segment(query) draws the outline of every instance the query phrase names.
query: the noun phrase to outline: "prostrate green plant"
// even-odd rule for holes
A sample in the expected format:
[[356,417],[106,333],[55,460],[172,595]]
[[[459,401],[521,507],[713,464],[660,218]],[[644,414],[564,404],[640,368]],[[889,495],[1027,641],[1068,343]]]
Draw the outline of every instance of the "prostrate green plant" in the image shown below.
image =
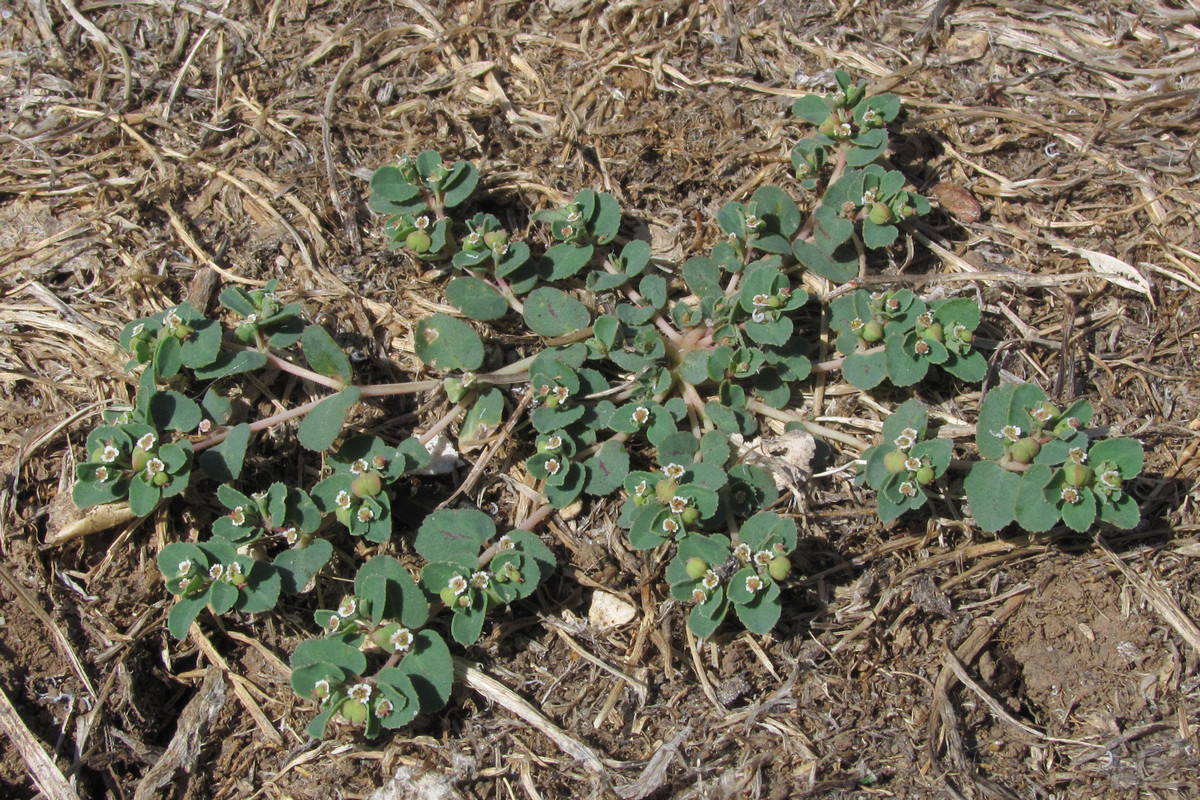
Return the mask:
[[[133,356],[130,366],[145,365],[134,408],[110,415],[88,438],[89,459],[78,466],[74,498],[81,507],[124,500],[142,517],[204,478],[220,482],[215,495],[226,512],[215,518],[208,541],[170,543],[157,559],[169,591],[178,597],[168,616],[169,633],[182,639],[205,607],[215,614],[270,612],[283,594],[305,593],[333,555],[332,526],[377,544],[390,542],[395,531],[390,483],[430,463],[429,451],[415,438],[392,445],[373,435],[342,435],[347,415],[364,395],[379,397],[442,388],[437,380],[385,386],[356,386],[350,359],[322,327],[302,324],[299,305],[282,305],[272,282],[260,290],[225,289],[219,300],[234,319],[229,329],[185,304],[128,324],[119,339]],[[419,712],[435,712],[448,698],[453,672],[448,648],[437,629],[429,628],[431,606],[451,609],[450,631],[457,642],[468,646],[480,636],[487,610],[529,596],[554,568],[553,554],[529,531],[512,531],[495,540],[495,525],[481,512],[466,509],[430,514],[415,537],[416,552],[428,559],[420,589],[400,561],[381,554],[364,563],[355,577],[355,589],[332,611],[318,611],[314,618],[326,637],[301,643],[293,657],[295,691],[320,702],[322,710],[309,728],[318,737],[335,714],[375,736],[381,727],[403,726]],[[299,418],[296,437],[305,448],[324,452],[325,477],[309,490],[274,481],[263,491],[246,494],[232,484],[240,478],[253,433]],[[230,377],[265,368],[279,369],[333,390],[326,396],[263,420],[233,424],[234,407],[221,390]],[[160,382],[185,388],[189,377],[207,383],[202,404]],[[499,413],[495,405],[476,403],[472,409],[477,424],[485,425]],[[457,348],[452,358],[477,366],[483,358]],[[377,653],[385,662],[370,674]],[[443,424],[464,410],[457,405]]]
[[[923,300],[908,290],[829,292],[863,273],[868,251],[893,244],[905,219],[930,210],[899,173],[878,163],[900,103],[893,95],[870,96],[841,71],[836,93],[798,99],[792,111],[818,128],[791,151],[802,189],[824,191],[799,205],[782,187],[762,186],[745,202],[727,202],[716,217],[723,236],[707,254],[689,257],[672,281],[642,240],[620,241],[621,213],[614,197],[584,188],[566,206],[533,214],[547,229],[547,248],[519,241],[487,212],[457,221],[449,212],[466,204],[480,178],[475,166],[427,151],[375,172],[370,205],[383,215],[390,243],[446,271],[446,300],[475,324],[516,317],[546,346],[514,362],[487,351],[473,323],[439,312],[414,327],[414,351],[440,379],[377,386],[354,384],[354,366],[327,331],[302,321],[299,306],[280,301],[275,282],[253,291],[227,287],[219,297],[230,325],[183,305],[127,325],[120,340],[143,370],[135,406],[92,432],[73,496],[81,506],[125,500],[143,516],[205,477],[216,481],[223,511],[205,542],[169,544],[158,559],[169,590],[179,597],[168,618],[170,632],[181,638],[207,606],[215,614],[267,612],[281,596],[310,590],[334,552],[332,537],[348,536],[386,547],[397,533],[390,484],[430,463],[425,443],[457,422],[460,453],[479,448],[505,422],[507,384],[524,383],[533,442],[524,465],[547,504],[501,536],[491,518],[475,509],[435,510],[416,527],[412,548],[424,561],[417,579],[393,557],[378,553],[358,569],[353,592],[314,617],[324,635],[302,643],[293,654],[293,688],[322,707],[309,732],[318,737],[336,715],[373,735],[445,704],[453,671],[443,629],[461,646],[478,641],[490,610],[528,597],[555,570],[554,556],[531,529],[550,513],[588,497],[624,497],[618,519],[632,547],[664,560],[672,597],[693,604],[687,624],[696,636],[710,637],[732,611],[749,630],[765,634],[777,625],[798,536],[795,520],[774,510],[780,496],[771,473],[746,459],[765,416],[826,434],[789,406],[811,374],[838,369],[858,388],[913,385],[935,364],[960,381],[980,381],[988,365],[974,346],[981,310],[970,298]],[[1013,521],[1038,532],[1063,521],[1081,531],[1097,520],[1127,528],[1137,522],[1138,508],[1123,487],[1141,470],[1141,448],[1130,440],[1087,441],[1090,408],[1083,402],[1059,412],[1035,386],[992,390],[981,409],[977,444],[980,457],[965,484],[980,527],[994,531]],[[883,442],[863,453],[862,479],[876,491],[884,522],[923,507],[933,486],[947,487],[954,445],[932,434],[928,412],[915,398],[900,405],[883,425]],[[298,419],[299,444],[324,454],[320,479],[308,489],[277,482],[249,495],[237,486],[254,433]],[[388,443],[374,435],[345,435],[346,418],[364,398],[441,391],[451,409],[420,438]],[[254,370],[283,370],[329,393],[265,419],[239,422],[224,391],[231,379]],[[841,359],[814,365],[807,356],[827,297]],[[183,394],[191,379],[206,384],[201,404]]]

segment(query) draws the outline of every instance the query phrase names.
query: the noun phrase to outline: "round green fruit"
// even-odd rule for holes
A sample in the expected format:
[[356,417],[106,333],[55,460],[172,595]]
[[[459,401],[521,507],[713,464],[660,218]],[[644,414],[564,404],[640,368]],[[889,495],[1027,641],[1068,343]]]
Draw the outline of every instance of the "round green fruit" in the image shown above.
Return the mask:
[[884,225],[892,221],[892,214],[890,209],[886,204],[877,202],[872,205],[868,213],[868,219],[876,225]]
[[361,724],[366,721],[368,713],[368,708],[365,704],[355,700],[348,699],[339,709],[340,715],[349,722],[357,724]]
[[700,517],[700,510],[694,507],[687,507],[680,515],[681,522],[686,526],[690,526],[696,523]]
[[483,237],[484,243],[491,247],[499,243],[504,245],[508,240],[508,236],[506,232],[501,230],[496,230],[486,233]]
[[899,473],[906,470],[905,464],[907,457],[905,453],[899,450],[894,450],[884,455],[883,464],[889,473]]
[[165,487],[171,480],[171,476],[165,472],[157,472],[151,478],[151,483],[157,487]]
[[782,581],[787,577],[791,570],[791,561],[785,556],[777,556],[768,563],[768,572],[773,579],[777,581]]
[[1068,462],[1063,468],[1064,476],[1066,484],[1073,487],[1081,487],[1090,484],[1094,476],[1094,471],[1088,466],[1074,462]]
[[131,457],[131,464],[134,471],[139,472],[144,469],[151,455],[148,452],[140,447],[135,447]]
[[921,336],[926,339],[944,343],[944,329],[941,323],[934,322],[933,324],[926,328],[921,332]]
[[357,476],[353,481],[351,485],[351,491],[355,496],[361,498],[378,496],[382,490],[382,480],[378,473],[371,471],[367,471]]
[[863,326],[861,335],[863,340],[869,343],[873,343],[882,340],[884,333],[883,325],[878,320],[871,320]]
[[1041,447],[1040,441],[1033,437],[1024,437],[1015,443],[1012,448],[1011,453],[1012,460],[1021,464],[1030,464],[1040,451]]
[[419,253],[424,253],[428,251],[432,243],[429,235],[423,231],[417,230],[408,234],[405,241],[406,247]]
[[922,485],[926,485],[932,482],[935,477],[935,472],[933,468],[929,466],[924,466],[917,470],[915,476],[918,483]]
[[689,577],[697,580],[703,577],[708,570],[708,566],[701,558],[695,557],[687,559],[686,566],[686,570]]
[[678,488],[678,482],[672,479],[664,479],[659,481],[655,488],[655,493],[659,500],[665,503],[669,502]]

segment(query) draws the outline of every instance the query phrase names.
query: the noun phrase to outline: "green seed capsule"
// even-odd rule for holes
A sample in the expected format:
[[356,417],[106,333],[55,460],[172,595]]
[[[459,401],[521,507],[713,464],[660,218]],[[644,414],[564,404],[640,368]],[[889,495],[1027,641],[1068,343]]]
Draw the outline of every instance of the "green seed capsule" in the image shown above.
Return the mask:
[[944,329],[942,324],[935,322],[926,328],[921,332],[921,336],[926,339],[944,343]]
[[659,481],[655,488],[655,492],[658,499],[665,503],[670,501],[675,494],[679,484],[675,480],[669,479],[664,479]]
[[892,219],[892,214],[890,209],[886,204],[880,203],[873,203],[868,213],[868,219],[876,225],[883,225],[889,223]]
[[687,560],[686,565],[686,570],[689,577],[698,580],[704,576],[708,569],[708,565],[701,559],[697,557],[692,557]]
[[884,333],[883,325],[878,320],[871,320],[863,326],[861,334],[862,338],[865,342],[872,343],[882,340]]
[[691,507],[687,507],[680,515],[680,519],[685,526],[689,526],[694,524],[699,520],[700,514],[699,508]]
[[922,485],[926,485],[930,483],[934,480],[935,474],[934,469],[928,466],[924,466],[917,470],[915,476],[918,483]]
[[164,487],[170,482],[171,476],[165,472],[157,472],[151,478],[151,483],[157,487]]
[[1030,464],[1040,451],[1041,447],[1040,441],[1033,437],[1024,437],[1013,445],[1011,452],[1012,461],[1022,464]]
[[885,467],[889,473],[899,473],[906,470],[905,463],[907,459],[906,454],[899,450],[893,450],[885,455],[883,461]]
[[342,717],[351,723],[360,724],[364,723],[368,714],[368,709],[366,704],[353,700],[348,700],[340,707],[339,712]]
[[139,447],[134,448],[131,458],[131,462],[132,468],[135,472],[139,472],[144,469],[150,457],[150,453]]
[[432,243],[429,235],[423,231],[418,230],[410,233],[406,238],[405,244],[410,249],[418,253],[424,253],[428,251]]
[[1074,462],[1068,462],[1063,468],[1066,484],[1073,487],[1080,487],[1091,484],[1095,472],[1088,466]]
[[377,472],[369,471],[361,474],[354,479],[351,485],[351,491],[355,496],[361,498],[378,496],[382,490],[382,481]]
[[791,570],[791,561],[785,556],[777,556],[768,563],[768,572],[773,579],[777,581],[782,581],[787,577]]

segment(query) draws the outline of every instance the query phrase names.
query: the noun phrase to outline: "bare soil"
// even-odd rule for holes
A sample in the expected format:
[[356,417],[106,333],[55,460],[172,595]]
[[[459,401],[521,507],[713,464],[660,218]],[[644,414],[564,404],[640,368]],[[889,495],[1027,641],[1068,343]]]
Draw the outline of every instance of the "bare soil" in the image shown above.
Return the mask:
[[[1189,798],[1200,782],[1200,543],[1196,541],[1200,435],[1200,240],[1196,227],[1200,82],[1200,8],[1194,2],[649,2],[346,2],[342,0],[0,1],[0,688],[79,798],[358,798],[403,779],[387,798],[750,797]],[[685,633],[686,609],[670,601],[655,555],[628,550],[605,503],[541,529],[564,569],[540,594],[491,623],[479,645],[461,653],[605,761],[589,766],[511,710],[463,686],[443,713],[371,742],[344,728],[315,743],[303,731],[314,710],[290,692],[286,663],[318,600],[301,596],[270,616],[203,620],[203,634],[177,643],[164,630],[169,601],[153,559],[165,542],[205,536],[213,498],[193,493],[152,516],[60,544],[54,536],[71,517],[70,470],[102,408],[128,401],[137,385],[115,343],[122,324],[187,298],[210,307],[217,285],[270,278],[353,348],[363,377],[397,381],[422,372],[411,350],[411,326],[442,303],[443,276],[388,248],[365,201],[370,172],[401,154],[429,148],[477,163],[484,177],[475,205],[521,232],[531,214],[588,187],[613,193],[658,254],[680,263],[716,241],[715,210],[769,182],[792,186],[788,150],[805,128],[787,112],[793,97],[830,88],[837,67],[901,96],[907,110],[889,157],[922,192],[951,181],[982,203],[982,217],[942,206],[872,271],[902,285],[975,294],[985,305],[984,336],[998,343],[988,386],[1009,378],[1034,381],[1059,399],[1090,398],[1100,424],[1146,444],[1146,474],[1132,485],[1144,522],[1132,532],[981,535],[951,502],[884,527],[846,470],[804,484],[795,511],[805,538],[780,627],[764,638],[728,625],[707,644]],[[907,395],[894,389],[863,395],[836,379],[796,400],[869,444],[872,421]],[[520,503],[505,477],[523,458],[519,442],[492,463],[470,499],[514,519]],[[401,436],[428,423],[437,409],[397,401],[378,407],[360,424]],[[9,739],[0,742],[0,796],[34,798],[28,758]],[[605,630],[585,621],[597,586],[620,592],[638,609],[634,621]],[[402,483],[397,501],[418,517],[454,491],[450,477]],[[921,397],[953,417],[972,418],[980,389],[933,382]],[[304,457],[284,439],[269,440],[248,478],[301,470]],[[179,730],[196,733],[186,770],[154,771]],[[208,674],[222,677],[210,708],[190,707]],[[262,395],[295,403],[304,389],[280,382]],[[536,343],[502,331],[497,346],[516,350]],[[643,696],[596,659],[645,684]],[[830,468],[855,456],[834,448]]]

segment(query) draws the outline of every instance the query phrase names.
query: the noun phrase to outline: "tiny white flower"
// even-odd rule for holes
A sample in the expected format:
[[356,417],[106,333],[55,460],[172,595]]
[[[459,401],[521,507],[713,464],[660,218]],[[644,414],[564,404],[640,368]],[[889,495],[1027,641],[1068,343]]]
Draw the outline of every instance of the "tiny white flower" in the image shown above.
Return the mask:
[[689,498],[676,495],[671,498],[668,504],[672,513],[679,514],[686,510],[689,504]]
[[649,420],[650,414],[649,410],[644,406],[638,406],[632,413],[631,418],[634,424],[639,425],[643,425]]
[[144,451],[148,452],[153,449],[157,441],[156,436],[152,433],[146,433],[136,441],[136,445]]
[[917,485],[910,481],[905,481],[900,484],[899,489],[901,494],[907,497],[915,497],[918,493]]
[[369,469],[369,466],[365,459],[356,459],[350,466],[349,471],[355,475],[359,475],[365,472]]
[[515,549],[515,544],[512,539],[507,533],[506,535],[501,536],[497,543],[497,549],[500,551]]
[[198,426],[197,430],[201,434],[206,434],[212,429],[213,425],[212,421],[208,419],[202,419]]
[[762,323],[766,322],[767,318],[766,313],[760,309],[756,309],[752,312],[751,317],[752,321],[756,323]]
[[663,530],[668,533],[671,534],[677,533],[680,528],[679,523],[674,519],[669,517],[663,520],[662,526]]
[[692,599],[694,603],[703,603],[708,600],[708,596],[704,590],[698,587],[693,590]]
[[905,460],[904,465],[905,469],[909,471],[914,472],[920,469],[922,465],[921,460],[915,457],[910,456]]
[[330,690],[330,685],[327,679],[321,679],[314,684],[313,695],[323,700],[328,697]]
[[558,400],[560,404],[565,402],[570,397],[570,390],[566,387],[557,385],[553,391],[554,396]]
[[299,536],[298,532],[294,526],[292,526],[282,531],[286,542],[290,545],[294,545],[298,540]]
[[684,467],[677,463],[669,463],[663,470],[664,474],[669,478],[676,480],[682,477],[686,471]]
[[366,505],[362,505],[357,511],[356,516],[359,522],[366,523],[374,519],[374,513],[370,507]]
[[764,551],[759,551],[754,554],[753,559],[754,563],[759,566],[767,566],[774,557],[770,551],[762,550]]
[[1051,410],[1043,406],[1038,406],[1030,411],[1030,414],[1033,419],[1040,422],[1048,422],[1053,416]]
[[214,564],[208,571],[209,578],[214,581],[219,580],[224,574],[224,566],[220,564]]
[[101,456],[101,461],[105,463],[112,463],[119,457],[120,453],[117,447],[110,444],[104,447]]
[[233,525],[239,527],[245,524],[246,518],[244,510],[242,506],[237,506],[232,511],[229,516]]
[[107,467],[103,466],[99,466],[93,472],[95,480],[102,482],[107,480],[109,476]]
[[704,588],[711,591],[719,585],[720,580],[716,573],[710,569],[705,574],[701,579],[701,583]]
[[491,580],[491,574],[485,571],[477,571],[471,574],[470,582],[472,586],[479,589],[483,589],[487,588]]
[[405,652],[410,648],[414,640],[414,636],[409,629],[401,627],[389,637],[389,642],[394,652]]
[[369,701],[372,693],[372,688],[369,684],[363,683],[357,683],[349,691],[350,698],[356,701],[364,704]]
[[764,584],[762,579],[756,575],[751,575],[746,578],[745,585],[746,590],[753,594],[761,590]]
[[641,497],[645,495],[648,490],[648,484],[646,480],[642,480],[636,485],[634,490],[637,497]]
[[349,509],[352,502],[351,497],[349,492],[342,490],[336,495],[335,500],[336,505],[343,509]]
[[243,573],[241,565],[237,562],[233,562],[225,567],[225,578],[227,581],[231,581],[235,578],[242,575]]
[[348,618],[354,615],[358,609],[358,605],[357,598],[353,596],[348,596],[341,601],[336,611],[339,617],[344,618]]
[[738,544],[734,550],[734,554],[738,560],[744,563],[748,562],[752,556],[752,551],[750,547],[747,543],[742,542]]
[[160,458],[152,458],[145,464],[145,474],[147,478],[152,478],[156,475],[165,471],[165,464]]
[[549,475],[555,475],[561,470],[561,463],[558,459],[552,458],[545,461],[545,468]]
[[187,575],[192,571],[194,564],[191,559],[183,559],[177,566],[177,576],[183,576]]
[[546,441],[546,446],[551,450],[557,451],[562,447],[563,443],[562,437],[556,434],[550,436]]
[[448,583],[448,587],[453,591],[455,595],[461,595],[465,593],[469,587],[467,580],[463,576],[456,575],[451,578]]
[[1070,486],[1064,486],[1061,491],[1060,496],[1062,500],[1070,504],[1076,504],[1083,498],[1077,488]]
[[385,697],[379,699],[376,705],[375,710],[376,715],[381,718],[389,716],[394,709],[393,704]]

